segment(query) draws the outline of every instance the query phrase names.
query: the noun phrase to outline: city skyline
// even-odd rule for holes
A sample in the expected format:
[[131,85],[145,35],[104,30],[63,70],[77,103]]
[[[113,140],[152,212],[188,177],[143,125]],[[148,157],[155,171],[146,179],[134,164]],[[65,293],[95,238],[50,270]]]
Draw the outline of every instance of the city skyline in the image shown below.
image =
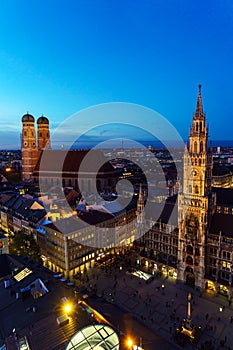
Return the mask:
[[97,104],[113,102],[126,102],[139,104],[155,110],[166,118],[177,130],[184,140],[188,140],[188,131],[196,105],[197,85],[201,82],[204,109],[210,129],[210,140],[232,140],[232,129],[225,126],[231,125],[231,109],[232,105],[231,92],[233,44],[231,39],[233,30],[232,14],[233,7],[231,2],[217,3],[196,1],[195,3],[152,1],[143,2],[138,1],[98,2],[71,1],[67,4],[63,1],[56,2],[56,9],[51,1],[48,5],[44,0],[39,5],[26,1],[1,2],[0,40],[1,82],[0,92],[1,100],[0,115],[1,119],[0,138],[0,149],[20,148],[21,117],[28,111],[37,119],[43,114],[49,118],[52,132],[67,118],[81,110]]

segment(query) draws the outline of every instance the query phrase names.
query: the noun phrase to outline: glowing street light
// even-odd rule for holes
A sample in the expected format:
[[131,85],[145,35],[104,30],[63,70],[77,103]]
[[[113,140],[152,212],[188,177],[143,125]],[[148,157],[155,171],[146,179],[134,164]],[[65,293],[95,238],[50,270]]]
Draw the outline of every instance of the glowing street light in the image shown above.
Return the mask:
[[67,303],[66,305],[65,303],[64,309],[67,314],[69,314],[72,310],[72,304],[71,303]]
[[130,337],[127,341],[127,346],[130,348],[132,348],[133,344],[132,338],[131,340]]

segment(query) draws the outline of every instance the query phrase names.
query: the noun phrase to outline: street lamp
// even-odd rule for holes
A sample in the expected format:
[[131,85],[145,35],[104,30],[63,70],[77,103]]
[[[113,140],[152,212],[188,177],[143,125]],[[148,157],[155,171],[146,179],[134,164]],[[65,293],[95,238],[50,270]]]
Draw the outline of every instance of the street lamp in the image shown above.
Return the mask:
[[163,295],[164,294],[164,290],[165,286],[164,284],[161,285],[162,291]]
[[67,315],[69,315],[72,310],[72,304],[70,303],[66,303],[64,306],[64,310]]
[[133,344],[133,342],[131,338],[127,339],[127,346],[130,348],[132,348]]

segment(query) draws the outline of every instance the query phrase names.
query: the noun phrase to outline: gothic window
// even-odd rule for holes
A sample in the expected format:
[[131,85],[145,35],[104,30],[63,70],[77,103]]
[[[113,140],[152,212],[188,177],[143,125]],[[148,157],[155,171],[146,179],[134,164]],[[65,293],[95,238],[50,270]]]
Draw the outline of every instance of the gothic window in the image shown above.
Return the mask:
[[202,132],[202,122],[200,122],[200,132]]
[[195,140],[194,145],[194,153],[197,153],[197,142]]
[[31,134],[32,138],[34,136],[34,132],[32,130]]
[[42,137],[42,132],[40,132],[39,135],[39,137]]
[[193,186],[189,185],[189,193],[192,193],[192,187]]
[[24,134],[25,138],[27,136],[27,132],[25,130]]
[[200,256],[200,253],[199,248],[195,248],[195,254],[196,256]]
[[195,159],[195,165],[197,165],[197,159]]
[[198,130],[198,123],[196,121],[196,133]]
[[203,141],[201,141],[200,144],[200,153],[203,153]]
[[199,161],[199,167],[201,164],[202,160],[200,158]]
[[191,256],[187,256],[186,261],[187,264],[192,265],[193,265],[193,260]]
[[186,250],[188,254],[193,254],[193,247],[191,245],[187,245],[187,246]]
[[195,194],[198,194],[199,193],[199,189],[197,184],[195,187]]

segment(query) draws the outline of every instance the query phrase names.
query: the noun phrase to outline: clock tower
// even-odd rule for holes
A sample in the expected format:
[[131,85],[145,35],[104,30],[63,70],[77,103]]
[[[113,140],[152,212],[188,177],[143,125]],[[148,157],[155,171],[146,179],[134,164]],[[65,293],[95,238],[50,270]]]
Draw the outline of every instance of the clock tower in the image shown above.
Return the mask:
[[178,252],[178,279],[184,281],[190,285],[204,288],[205,260],[205,245],[207,232],[208,218],[212,206],[211,183],[213,162],[212,161],[212,148],[208,149],[208,129],[206,125],[206,118],[203,111],[201,91],[201,84],[198,87],[198,94],[196,110],[193,116],[192,125],[190,129],[189,144],[185,147],[184,156],[183,185],[183,192],[179,194],[178,201],[179,229]]

